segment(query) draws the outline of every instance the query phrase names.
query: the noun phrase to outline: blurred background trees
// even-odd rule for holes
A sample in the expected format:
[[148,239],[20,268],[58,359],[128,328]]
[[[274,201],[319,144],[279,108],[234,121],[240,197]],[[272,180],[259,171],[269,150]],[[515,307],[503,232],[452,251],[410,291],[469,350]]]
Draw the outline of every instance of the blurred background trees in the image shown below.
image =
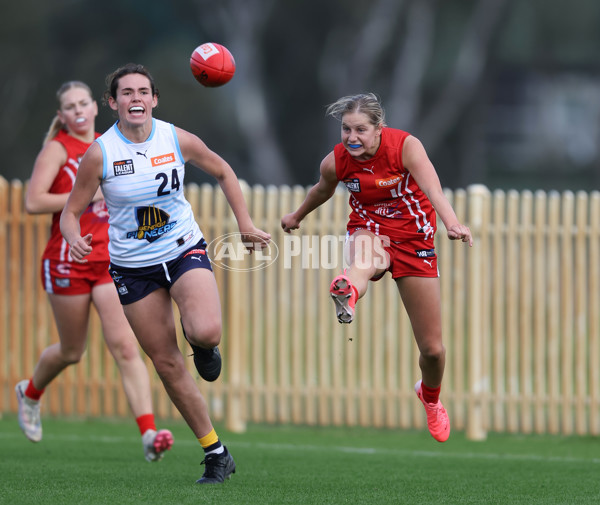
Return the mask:
[[[343,95],[369,91],[381,96],[389,125],[411,132],[423,141],[445,187],[456,188],[479,182],[500,189],[596,189],[600,188],[600,1],[591,0],[467,0],[178,0],[171,2],[139,0],[54,0],[50,2],[24,0],[2,6],[0,45],[2,59],[0,141],[3,155],[0,176],[24,180],[30,177],[33,161],[56,109],[55,90],[70,78],[87,81],[100,102],[106,75],[128,61],[143,63],[153,74],[162,95],[155,116],[192,131],[232,164],[239,176],[252,184],[312,184],[317,178],[319,162],[339,139],[339,122],[324,116],[326,106]],[[233,80],[220,89],[202,88],[194,79],[187,64],[194,48],[207,40],[225,44],[235,56],[238,70]],[[102,106],[97,124],[101,132],[115,121],[110,110]],[[210,179],[190,168],[186,181],[202,182]]]

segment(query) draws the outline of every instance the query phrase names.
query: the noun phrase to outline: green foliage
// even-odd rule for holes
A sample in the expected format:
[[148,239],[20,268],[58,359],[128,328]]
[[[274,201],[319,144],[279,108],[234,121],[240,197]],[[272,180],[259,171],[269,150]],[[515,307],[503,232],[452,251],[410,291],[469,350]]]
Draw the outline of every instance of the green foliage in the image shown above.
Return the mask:
[[[600,184],[596,127],[600,104],[597,58],[600,11],[598,0],[577,0],[566,6],[557,0],[473,0],[460,2],[375,0],[284,0],[180,0],[176,2],[149,2],[141,0],[55,0],[51,2],[7,2],[0,20],[0,47],[4,72],[0,92],[2,107],[0,122],[1,176],[27,180],[45,133],[57,108],[53,93],[66,79],[86,80],[99,101],[107,74],[131,60],[149,67],[162,94],[156,116],[197,134],[232,165],[239,177],[253,184],[314,184],[320,161],[339,139],[339,125],[324,116],[325,106],[344,94],[371,91],[382,97],[390,126],[409,131],[423,141],[445,187],[462,188],[477,182],[496,188],[585,189]],[[194,47],[208,40],[223,43],[233,52],[237,65],[236,78],[220,89],[204,89],[194,79],[187,64]],[[101,133],[114,122],[114,114],[102,106],[96,125]],[[215,182],[201,171],[187,170],[187,182]]]
[[427,433],[351,428],[319,428],[279,426],[251,426],[245,434],[228,433],[221,426],[216,429],[236,459],[237,473],[222,486],[198,486],[193,483],[202,475],[202,451],[188,428],[180,423],[166,426],[174,432],[175,445],[160,463],[150,464],[144,460],[139,436],[134,422],[44,420],[44,441],[33,445],[21,433],[13,416],[0,420],[0,439],[2,443],[0,504],[30,504],[198,504],[363,504],[567,504],[599,503],[600,495],[597,484],[600,461],[597,456],[597,442],[589,438],[492,435],[487,442],[470,442],[460,433],[454,433],[446,444],[438,444]]

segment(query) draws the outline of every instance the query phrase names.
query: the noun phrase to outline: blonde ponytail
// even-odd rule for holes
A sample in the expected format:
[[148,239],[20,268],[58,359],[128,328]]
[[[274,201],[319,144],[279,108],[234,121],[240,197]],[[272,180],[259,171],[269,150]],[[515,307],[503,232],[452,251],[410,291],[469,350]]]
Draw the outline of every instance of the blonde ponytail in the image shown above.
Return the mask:
[[64,125],[57,114],[52,121],[50,126],[46,134],[42,145],[44,146],[56,136],[60,130],[64,128]]

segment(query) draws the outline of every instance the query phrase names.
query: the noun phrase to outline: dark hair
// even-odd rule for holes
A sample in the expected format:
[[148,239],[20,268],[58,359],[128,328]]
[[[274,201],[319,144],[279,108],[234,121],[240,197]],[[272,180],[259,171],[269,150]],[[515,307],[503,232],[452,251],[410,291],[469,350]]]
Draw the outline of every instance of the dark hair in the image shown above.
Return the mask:
[[128,63],[114,71],[106,77],[106,84],[107,88],[103,95],[103,102],[106,106],[110,97],[115,99],[120,78],[126,75],[133,74],[141,74],[149,79],[151,86],[152,94],[158,98],[159,98],[159,91],[150,72],[142,64]]
[[370,121],[375,126],[385,126],[385,112],[377,96],[371,93],[346,96],[341,98],[327,107],[326,114],[331,116],[339,120],[347,113],[359,112],[366,114]]

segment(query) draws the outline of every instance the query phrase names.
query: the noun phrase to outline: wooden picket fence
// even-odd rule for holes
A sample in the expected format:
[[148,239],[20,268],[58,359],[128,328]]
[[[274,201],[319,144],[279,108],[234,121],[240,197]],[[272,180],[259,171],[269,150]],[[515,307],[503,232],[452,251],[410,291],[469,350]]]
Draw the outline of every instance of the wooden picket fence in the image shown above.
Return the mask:
[[[371,286],[359,304],[354,324],[338,325],[328,291],[329,282],[343,267],[342,243],[348,211],[347,194],[340,189],[331,200],[307,217],[300,230],[291,235],[282,233],[279,219],[303,201],[306,187],[243,187],[255,224],[273,234],[269,250],[250,256],[242,254],[235,243],[237,228],[224,196],[217,186],[189,184],[185,190],[210,247],[223,307],[224,331],[221,349],[225,360],[222,377],[214,383],[197,382],[209,405],[213,420],[226,422],[228,429],[244,431],[246,423],[365,426],[399,429],[426,429],[425,414],[412,389],[420,375],[411,328],[394,283],[389,276]],[[488,432],[600,435],[600,192],[493,191],[479,185],[446,193],[460,219],[470,226],[475,238],[473,248],[446,239],[443,225],[439,223],[437,246],[441,276],[444,340],[448,352],[442,396],[455,430],[464,431],[470,439],[484,439]],[[42,349],[58,339],[50,308],[39,278],[39,259],[49,233],[50,216],[30,216],[23,209],[24,184],[0,179],[0,412],[17,412],[14,383],[31,375]],[[47,416],[130,416],[114,362],[104,345],[98,317],[93,312],[87,350],[80,364],[70,367],[49,386],[44,397],[43,413]],[[180,419],[148,360],[156,415],[163,419]],[[182,351],[189,355],[183,336],[179,334]],[[191,358],[187,359],[190,372],[197,377]]]

